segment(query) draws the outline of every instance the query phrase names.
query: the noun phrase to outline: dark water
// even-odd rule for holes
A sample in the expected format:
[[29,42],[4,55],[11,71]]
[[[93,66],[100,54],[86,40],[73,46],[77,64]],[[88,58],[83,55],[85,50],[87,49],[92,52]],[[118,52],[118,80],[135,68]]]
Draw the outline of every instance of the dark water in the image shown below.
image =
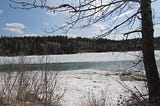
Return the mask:
[[88,69],[94,69],[101,70],[114,71],[129,70],[133,69],[142,70],[143,68],[142,62],[141,64],[140,62],[137,66],[135,61],[111,61],[109,62],[76,62],[60,63],[55,63],[39,64],[22,64],[14,65],[16,64],[1,65],[0,68],[1,71],[31,71],[40,70],[57,71],[64,71],[71,70]]
[[[56,71],[63,71],[72,70],[89,69],[105,70],[107,71],[115,71],[132,70],[132,69],[139,70],[143,70],[144,68],[143,69],[143,64],[142,62],[138,64],[136,64],[136,61],[112,61],[108,62],[76,62],[60,63],[56,63],[34,64],[12,64],[0,65],[0,71],[32,71],[39,70]],[[160,60],[157,60],[157,64],[159,71],[160,69]]]

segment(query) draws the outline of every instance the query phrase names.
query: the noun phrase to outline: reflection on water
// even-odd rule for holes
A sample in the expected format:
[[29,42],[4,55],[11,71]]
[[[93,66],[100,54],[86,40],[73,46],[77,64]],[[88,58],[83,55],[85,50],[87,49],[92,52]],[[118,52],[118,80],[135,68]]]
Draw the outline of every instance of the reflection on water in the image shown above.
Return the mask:
[[30,71],[39,70],[56,71],[60,71],[71,70],[88,69],[94,69],[101,70],[114,71],[129,70],[133,69],[142,70],[143,68],[142,62],[137,65],[135,65],[135,61],[111,61],[109,62],[76,62],[60,63],[53,63],[37,64],[22,64],[14,65],[16,64],[1,65],[0,68],[1,71]]

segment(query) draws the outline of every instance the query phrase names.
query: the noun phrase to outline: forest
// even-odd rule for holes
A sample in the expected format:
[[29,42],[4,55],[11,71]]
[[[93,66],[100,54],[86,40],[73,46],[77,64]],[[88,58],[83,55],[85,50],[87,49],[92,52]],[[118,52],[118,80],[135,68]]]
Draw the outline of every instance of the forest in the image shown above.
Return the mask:
[[[40,36],[34,37],[9,37],[1,36],[0,39],[0,56],[8,56],[27,55],[41,55],[60,54],[69,54],[87,52],[96,52],[121,51],[134,51],[141,50],[142,48],[142,39],[136,38],[137,39],[119,40],[115,40],[105,39],[99,38],[101,39],[88,38],[76,37],[78,38],[73,38],[65,36],[48,36],[38,37]],[[155,43],[155,48],[156,50],[160,49],[160,44],[159,46],[160,38],[160,37],[154,39]]]

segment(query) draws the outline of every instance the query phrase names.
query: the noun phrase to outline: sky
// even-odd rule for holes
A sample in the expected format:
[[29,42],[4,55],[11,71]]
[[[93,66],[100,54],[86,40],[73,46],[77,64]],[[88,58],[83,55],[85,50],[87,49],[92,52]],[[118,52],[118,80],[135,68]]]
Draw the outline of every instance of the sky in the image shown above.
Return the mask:
[[[68,16],[67,13],[61,13],[57,12],[55,13],[41,9],[34,9],[28,10],[14,9],[9,6],[10,3],[9,0],[0,0],[0,35],[5,36],[37,36],[56,35],[67,35],[73,37],[81,36],[82,37],[92,37],[96,36],[96,34],[100,33],[100,30],[102,30],[106,28],[106,25],[103,23],[97,23],[87,28],[83,29],[74,29],[70,30],[67,34],[64,34],[63,31],[59,31],[52,33],[48,33],[45,31],[51,31],[52,29],[55,25],[58,26],[64,25]],[[160,0],[158,0],[152,4],[152,6],[154,10],[153,12],[155,17],[159,17],[160,17]],[[160,25],[156,25],[155,28],[155,36],[159,36],[160,31]],[[124,18],[122,17],[126,16],[132,12],[133,11],[127,11],[119,16],[119,18]],[[121,39],[124,37],[120,36],[116,37],[110,36],[107,38],[112,39]],[[111,20],[116,20],[117,17],[116,16]],[[157,18],[156,21],[157,23],[159,19]],[[55,0],[54,0],[55,3],[57,1]],[[52,2],[53,3],[53,0],[51,0]]]

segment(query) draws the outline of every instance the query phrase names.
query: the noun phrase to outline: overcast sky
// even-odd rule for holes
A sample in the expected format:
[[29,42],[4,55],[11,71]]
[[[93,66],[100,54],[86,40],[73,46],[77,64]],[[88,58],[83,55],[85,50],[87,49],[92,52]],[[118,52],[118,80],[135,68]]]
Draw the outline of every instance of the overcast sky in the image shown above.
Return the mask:
[[[40,9],[36,9],[28,10],[30,11],[24,10],[14,9],[9,7],[9,0],[0,0],[0,35],[7,36],[35,36],[54,35],[61,35],[63,34],[62,31],[59,31],[55,33],[46,33],[45,30],[49,31],[53,26],[58,25],[64,25],[65,23],[65,18],[67,17],[67,13],[54,13]],[[106,28],[105,24],[101,23],[96,23],[96,24],[89,27],[85,29],[74,29],[68,32],[67,35],[74,37],[79,36],[88,37],[92,37],[99,33],[99,30],[102,30]],[[159,17],[160,15],[160,0],[157,0],[156,2],[151,5],[153,5],[153,9],[155,9],[154,13],[156,17]],[[160,35],[160,27],[158,24],[155,28],[155,35],[158,36]],[[131,13],[133,11],[128,11],[118,17],[120,18],[125,16]],[[121,39],[120,35],[119,37],[116,37],[116,39]],[[115,18],[117,17],[113,17],[113,20],[117,19]],[[111,35],[109,38],[112,39]]]

